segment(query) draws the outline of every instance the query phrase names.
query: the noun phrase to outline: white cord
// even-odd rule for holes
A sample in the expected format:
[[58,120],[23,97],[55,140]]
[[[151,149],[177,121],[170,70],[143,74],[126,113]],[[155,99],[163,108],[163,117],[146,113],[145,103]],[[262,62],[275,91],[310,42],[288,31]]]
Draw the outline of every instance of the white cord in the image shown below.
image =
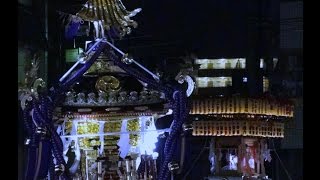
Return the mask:
[[124,134],[137,134],[149,132],[155,132],[153,131],[160,133],[169,132],[172,130],[169,128],[165,128],[167,129],[155,130],[139,131],[120,132],[113,132],[98,134],[90,134],[74,135],[64,135],[59,137],[63,138],[78,137],[91,137],[98,136],[96,137],[103,136],[117,135]]
[[[64,74],[59,80],[60,82],[64,81],[65,78],[77,67],[79,63],[82,63],[80,59],[78,59],[78,61]],[[102,40],[101,38],[100,40],[99,40],[96,42],[95,43],[86,53],[87,54],[91,52]]]
[[292,179],[288,171],[284,165],[277,152],[274,144],[274,140],[272,138],[273,148],[275,153],[277,157],[278,158],[281,165],[285,171],[286,175],[288,176],[289,180],[293,180]]
[[208,139],[207,136],[203,147],[199,154],[193,162],[193,163],[190,168],[187,172],[183,177],[182,179],[185,180],[185,179],[192,170],[195,165],[201,156],[205,149],[207,142]]
[[[131,60],[132,62],[145,71],[152,76],[155,80],[159,81],[159,77],[150,71],[146,68],[136,61],[132,59]],[[115,50],[123,56],[126,54],[112,44],[106,40],[104,41],[102,42],[105,42]]]

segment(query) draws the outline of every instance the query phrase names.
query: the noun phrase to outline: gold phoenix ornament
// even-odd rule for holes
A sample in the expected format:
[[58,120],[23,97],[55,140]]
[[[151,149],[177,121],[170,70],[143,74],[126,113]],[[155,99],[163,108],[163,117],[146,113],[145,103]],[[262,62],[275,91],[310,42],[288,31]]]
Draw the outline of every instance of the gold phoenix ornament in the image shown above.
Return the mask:
[[116,28],[116,30],[120,32],[120,38],[127,34],[130,34],[131,30],[131,27],[136,28],[138,24],[133,20],[129,19],[134,16],[141,11],[141,8],[138,8],[132,11],[128,11],[122,3],[121,0],[89,0],[84,6],[76,15],[86,21],[93,22],[95,30],[95,34],[96,38],[105,38],[104,30],[108,31],[112,28]]

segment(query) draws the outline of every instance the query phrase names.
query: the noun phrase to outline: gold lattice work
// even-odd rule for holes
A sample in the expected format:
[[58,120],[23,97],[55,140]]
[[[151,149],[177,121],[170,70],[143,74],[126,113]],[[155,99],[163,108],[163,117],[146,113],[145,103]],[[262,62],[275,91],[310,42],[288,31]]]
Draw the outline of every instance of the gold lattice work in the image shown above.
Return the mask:
[[193,100],[190,114],[248,114],[267,115],[276,116],[289,117],[289,118],[293,117],[293,105],[289,103],[280,102],[280,101],[264,99],[244,98],[233,97],[231,98],[223,98],[211,99]]
[[284,123],[278,122],[253,121],[193,121],[193,135],[196,136],[246,136],[263,137],[284,138]]

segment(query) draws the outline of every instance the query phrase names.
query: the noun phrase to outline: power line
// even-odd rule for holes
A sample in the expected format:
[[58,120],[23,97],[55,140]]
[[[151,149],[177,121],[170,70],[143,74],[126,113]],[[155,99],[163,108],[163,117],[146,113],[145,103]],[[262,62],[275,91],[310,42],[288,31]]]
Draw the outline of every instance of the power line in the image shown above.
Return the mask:
[[193,162],[193,163],[190,168],[185,174],[182,179],[185,180],[185,179],[192,170],[193,168],[196,164],[204,151],[207,143],[208,138],[206,136],[206,139],[203,147],[200,152],[196,158]]
[[277,157],[278,158],[280,163],[282,167],[285,171],[286,174],[289,179],[289,180],[293,180],[292,179],[289,173],[284,164],[280,158],[276,150],[274,143],[274,139],[272,139],[273,147],[273,149]]

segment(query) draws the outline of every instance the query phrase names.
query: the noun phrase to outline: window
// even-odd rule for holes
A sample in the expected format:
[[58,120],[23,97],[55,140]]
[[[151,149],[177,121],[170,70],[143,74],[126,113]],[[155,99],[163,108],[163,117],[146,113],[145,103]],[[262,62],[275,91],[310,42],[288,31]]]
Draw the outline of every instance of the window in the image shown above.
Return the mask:
[[278,62],[278,58],[273,58],[273,69],[275,69],[275,67],[276,67]]
[[260,68],[263,69],[264,67],[264,59],[261,58],[260,61]]
[[243,82],[247,82],[247,77],[243,77]]
[[232,86],[232,77],[197,77],[196,79],[196,83],[198,88],[217,87],[225,87]]
[[73,49],[66,49],[65,51],[65,55],[66,61],[67,63],[72,62],[76,62],[78,59],[79,54],[83,52],[83,49],[81,48],[75,48]]
[[197,59],[195,60],[195,64],[199,64],[200,65],[200,69],[245,69],[246,67],[246,59],[244,58],[225,59],[224,59],[223,58],[221,59]]

